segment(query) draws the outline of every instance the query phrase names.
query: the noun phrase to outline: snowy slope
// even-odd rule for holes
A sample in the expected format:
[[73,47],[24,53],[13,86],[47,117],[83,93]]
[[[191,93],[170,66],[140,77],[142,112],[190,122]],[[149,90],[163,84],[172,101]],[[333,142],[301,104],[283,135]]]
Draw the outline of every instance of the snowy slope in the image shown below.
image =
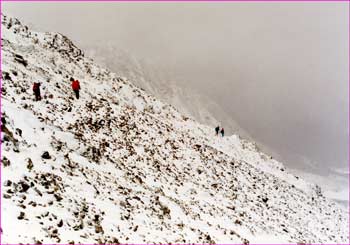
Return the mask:
[[[174,75],[167,74],[166,69],[153,64],[146,60],[139,59],[127,52],[116,48],[116,43],[105,43],[107,44],[96,46],[86,45],[84,48],[89,56],[94,58],[94,60],[113,71],[117,71],[121,75],[139,87],[143,88],[146,92],[151,94],[165,102],[175,106],[179,111],[185,115],[193,118],[200,123],[215,127],[219,124],[225,128],[226,133],[233,132],[246,138],[253,140],[253,137],[250,135],[236,123],[234,118],[231,116],[219,105],[209,97],[200,93],[184,83],[180,86],[179,81],[175,82],[173,80]],[[325,167],[317,164],[310,165],[310,160],[305,157],[294,155],[293,158],[289,157],[290,165],[286,164],[287,166],[292,167],[299,165],[298,169],[293,169],[293,173],[299,175],[315,184],[321,186],[324,191],[325,196],[348,208],[348,175],[342,176],[337,173],[330,175],[327,173],[332,172],[331,165],[328,170],[324,170]],[[261,142],[258,142],[259,146],[263,151],[273,155],[277,159],[282,160],[286,158]],[[315,174],[321,169],[323,169],[323,174]]]
[[137,58],[127,52],[116,48],[113,43],[108,43],[102,46],[96,46],[86,45],[85,49],[89,57],[93,57],[94,60],[113,71],[117,71],[121,75],[139,87],[144,89],[148,93],[176,107],[183,114],[194,119],[199,122],[214,127],[220,125],[225,128],[225,132],[235,132],[246,137],[249,137],[248,133],[240,127],[230,115],[222,109],[222,107],[209,97],[199,93],[184,82],[182,86],[179,85],[179,81],[174,82],[172,76],[167,73],[166,69],[153,64],[150,61]]
[[[163,103],[132,84],[126,79],[96,65],[89,59],[69,39],[58,33],[38,33],[29,30],[16,19],[2,16],[2,129],[1,214],[2,243],[231,243],[349,243],[348,214],[336,204],[324,197],[319,187],[315,186],[288,172],[283,165],[257,149],[256,145],[235,135],[223,138],[215,137],[211,127],[203,125],[181,114],[173,107]],[[73,97],[69,81],[71,75],[81,81],[81,99],[77,101]],[[34,81],[42,82],[43,101],[35,102],[31,90]]]

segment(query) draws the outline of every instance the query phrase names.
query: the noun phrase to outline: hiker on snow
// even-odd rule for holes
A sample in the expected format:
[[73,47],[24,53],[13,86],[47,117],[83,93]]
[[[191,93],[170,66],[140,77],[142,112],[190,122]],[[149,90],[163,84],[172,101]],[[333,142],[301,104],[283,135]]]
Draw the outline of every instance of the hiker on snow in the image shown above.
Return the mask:
[[41,99],[40,86],[41,84],[38,82],[34,82],[33,87],[33,91],[35,96],[35,100],[38,101],[42,100]]
[[218,136],[220,128],[218,125],[215,129],[216,135],[217,136]]
[[220,132],[222,136],[223,138],[224,136],[224,128],[222,128]]
[[78,80],[74,80],[74,78],[70,78],[70,80],[72,83],[72,88],[75,94],[77,99],[79,99],[79,96],[80,84]]

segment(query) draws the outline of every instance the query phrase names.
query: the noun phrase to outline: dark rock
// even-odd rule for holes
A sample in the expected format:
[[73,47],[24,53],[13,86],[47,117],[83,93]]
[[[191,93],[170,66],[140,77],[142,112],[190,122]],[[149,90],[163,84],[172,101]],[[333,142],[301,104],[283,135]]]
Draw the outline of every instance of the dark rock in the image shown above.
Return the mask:
[[236,219],[235,222],[235,224],[241,225],[242,223],[240,220]]
[[21,138],[22,136],[22,130],[18,128],[16,128],[16,134],[20,136]]
[[58,227],[62,227],[63,225],[63,220],[61,219],[57,225]]
[[10,199],[11,197],[11,195],[5,193],[4,195],[3,193],[3,197],[6,199]]
[[38,206],[37,205],[37,203],[33,201],[30,201],[28,204],[34,207]]
[[58,202],[59,202],[63,199],[60,195],[56,194],[54,194],[54,196]]
[[25,215],[25,213],[24,212],[20,212],[20,214],[17,218],[20,220],[24,219]]
[[15,53],[15,57],[14,60],[26,67],[28,64],[28,63],[23,57],[23,56],[16,54]]
[[8,72],[4,72],[2,73],[3,75],[3,80],[7,80],[12,81],[10,74]]
[[3,142],[9,142],[10,141],[10,137],[8,135],[4,135],[3,138]]
[[27,164],[27,168],[28,170],[32,170],[33,166],[34,166],[32,160],[29,158],[28,157]]
[[34,191],[40,196],[42,196],[42,194],[40,190],[36,188],[34,188]]
[[48,151],[45,151],[42,155],[41,157],[44,159],[51,159],[51,157]]
[[[10,166],[11,163],[9,159],[8,159],[4,156],[2,160],[3,166],[5,167]],[[4,139],[5,141],[5,136]]]
[[4,182],[4,186],[7,187],[11,186],[12,185],[12,181],[11,180],[7,180]]
[[22,181],[21,181],[18,183],[21,188],[19,191],[20,192],[26,192],[30,187],[30,185]]
[[99,221],[100,217],[98,214],[95,214],[94,217],[94,221],[97,222]]
[[103,235],[104,231],[101,225],[96,225],[95,228],[95,232],[98,233],[102,233]]

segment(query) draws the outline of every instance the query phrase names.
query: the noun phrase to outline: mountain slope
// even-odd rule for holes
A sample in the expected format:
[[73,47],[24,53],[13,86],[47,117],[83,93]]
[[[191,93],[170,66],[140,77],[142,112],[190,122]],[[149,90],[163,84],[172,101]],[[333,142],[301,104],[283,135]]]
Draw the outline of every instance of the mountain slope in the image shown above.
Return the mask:
[[133,84],[144,89],[148,93],[176,107],[179,111],[187,116],[194,118],[197,122],[215,127],[219,125],[223,126],[228,133],[233,132],[249,137],[248,133],[240,127],[230,115],[222,109],[222,107],[209,97],[199,93],[189,86],[186,86],[187,83],[183,82],[181,87],[178,82],[174,82],[170,75],[161,67],[154,65],[148,61],[136,58],[127,52],[116,48],[113,44],[107,44],[102,46],[96,46],[86,45],[87,54],[95,60],[112,71],[116,71],[121,75],[128,78]]
[[[2,15],[2,131],[1,211],[2,243],[201,243],[287,243],[291,242],[318,243],[347,243],[349,239],[348,215],[338,205],[324,197],[320,189],[287,172],[283,165],[260,152],[255,145],[235,135],[223,138],[215,137],[211,128],[182,115],[173,107],[157,100],[132,84],[127,80],[96,65],[66,37],[57,33],[41,33],[30,31],[16,19]],[[81,81],[81,100],[75,100],[68,81],[71,76]],[[34,102],[31,87],[36,81],[42,82],[43,101]]]

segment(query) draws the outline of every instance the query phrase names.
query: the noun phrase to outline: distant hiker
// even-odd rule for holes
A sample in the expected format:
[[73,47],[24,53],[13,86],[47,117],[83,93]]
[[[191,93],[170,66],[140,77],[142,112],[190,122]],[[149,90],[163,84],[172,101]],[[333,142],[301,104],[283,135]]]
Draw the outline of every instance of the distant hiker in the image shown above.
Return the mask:
[[77,99],[79,99],[79,96],[80,84],[78,80],[74,80],[74,78],[70,78],[70,80],[72,83],[72,88],[75,94]]
[[41,99],[40,86],[42,85],[38,82],[34,82],[33,87],[33,91],[35,96],[35,100],[38,101],[42,100]]
[[218,125],[215,129],[216,135],[217,136],[218,136],[220,128]]
[[224,128],[222,128],[220,132],[222,136],[223,138],[224,136]]

